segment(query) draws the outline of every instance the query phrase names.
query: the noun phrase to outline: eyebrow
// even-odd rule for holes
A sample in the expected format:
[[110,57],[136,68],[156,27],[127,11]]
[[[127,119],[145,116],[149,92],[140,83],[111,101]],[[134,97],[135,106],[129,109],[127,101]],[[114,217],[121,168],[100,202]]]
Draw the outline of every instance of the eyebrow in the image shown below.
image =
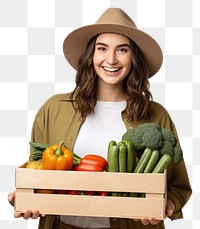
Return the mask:
[[[126,43],[118,45],[117,44],[117,48],[126,46],[130,48],[130,45]],[[104,43],[100,42],[99,42],[95,44],[95,46],[100,45],[108,47],[108,45]]]

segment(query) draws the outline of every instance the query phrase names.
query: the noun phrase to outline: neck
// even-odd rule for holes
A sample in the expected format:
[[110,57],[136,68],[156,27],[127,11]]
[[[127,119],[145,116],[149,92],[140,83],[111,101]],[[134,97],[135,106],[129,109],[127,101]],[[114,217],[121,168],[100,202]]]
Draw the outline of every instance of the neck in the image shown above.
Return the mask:
[[104,85],[104,87],[98,87],[97,94],[97,100],[100,101],[117,102],[126,100],[126,96],[124,91],[123,90],[121,86],[113,85]]

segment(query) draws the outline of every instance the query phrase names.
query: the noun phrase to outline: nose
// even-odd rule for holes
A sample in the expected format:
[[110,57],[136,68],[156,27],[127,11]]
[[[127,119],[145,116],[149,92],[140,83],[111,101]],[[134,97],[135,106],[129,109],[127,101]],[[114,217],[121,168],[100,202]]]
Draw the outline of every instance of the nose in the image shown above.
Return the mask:
[[113,65],[117,63],[118,61],[116,55],[114,51],[112,51],[108,53],[107,58],[107,62],[109,65]]

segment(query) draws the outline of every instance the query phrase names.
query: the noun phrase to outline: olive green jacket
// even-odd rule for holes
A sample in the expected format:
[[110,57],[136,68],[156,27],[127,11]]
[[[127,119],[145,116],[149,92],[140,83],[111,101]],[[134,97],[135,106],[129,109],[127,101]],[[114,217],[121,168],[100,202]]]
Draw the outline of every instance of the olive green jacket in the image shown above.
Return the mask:
[[[81,125],[84,121],[81,117],[80,113],[74,110],[74,108],[70,99],[70,94],[61,94],[59,95],[55,95],[48,100],[46,102],[39,110],[35,118],[32,130],[32,141],[44,143],[53,144],[64,140],[66,144],[72,151]],[[172,219],[178,219],[183,217],[182,213],[182,209],[187,202],[190,197],[192,193],[184,160],[176,166],[170,164],[167,174],[167,179],[168,189],[167,196],[175,203],[176,209],[174,213],[170,218]],[[152,122],[156,123],[165,128],[171,129],[177,137],[176,129],[167,111],[159,104],[151,101],[151,117],[147,120],[143,120],[143,122]],[[155,226],[151,225],[147,226],[143,226],[140,222],[136,222],[131,220],[121,219],[122,224],[122,228],[141,228],[150,229],[157,228],[161,229],[165,228],[163,222]],[[39,229],[50,229],[56,216],[47,216],[40,219]],[[128,122],[124,117],[124,113],[122,111],[122,118],[128,130],[131,127],[136,127],[139,123]]]

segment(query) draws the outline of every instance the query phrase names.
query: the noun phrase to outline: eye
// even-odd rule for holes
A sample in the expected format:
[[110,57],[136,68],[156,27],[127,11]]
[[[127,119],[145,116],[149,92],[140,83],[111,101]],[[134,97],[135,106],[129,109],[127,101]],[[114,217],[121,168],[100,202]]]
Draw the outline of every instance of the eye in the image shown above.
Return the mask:
[[105,52],[106,50],[106,48],[101,46],[97,47],[97,50],[101,52]]
[[121,47],[123,48],[119,48],[118,47],[117,52],[121,53],[125,53],[129,50],[127,48]]
[[104,45],[100,44],[96,44],[95,50],[99,52],[105,52],[107,49],[108,48]]

